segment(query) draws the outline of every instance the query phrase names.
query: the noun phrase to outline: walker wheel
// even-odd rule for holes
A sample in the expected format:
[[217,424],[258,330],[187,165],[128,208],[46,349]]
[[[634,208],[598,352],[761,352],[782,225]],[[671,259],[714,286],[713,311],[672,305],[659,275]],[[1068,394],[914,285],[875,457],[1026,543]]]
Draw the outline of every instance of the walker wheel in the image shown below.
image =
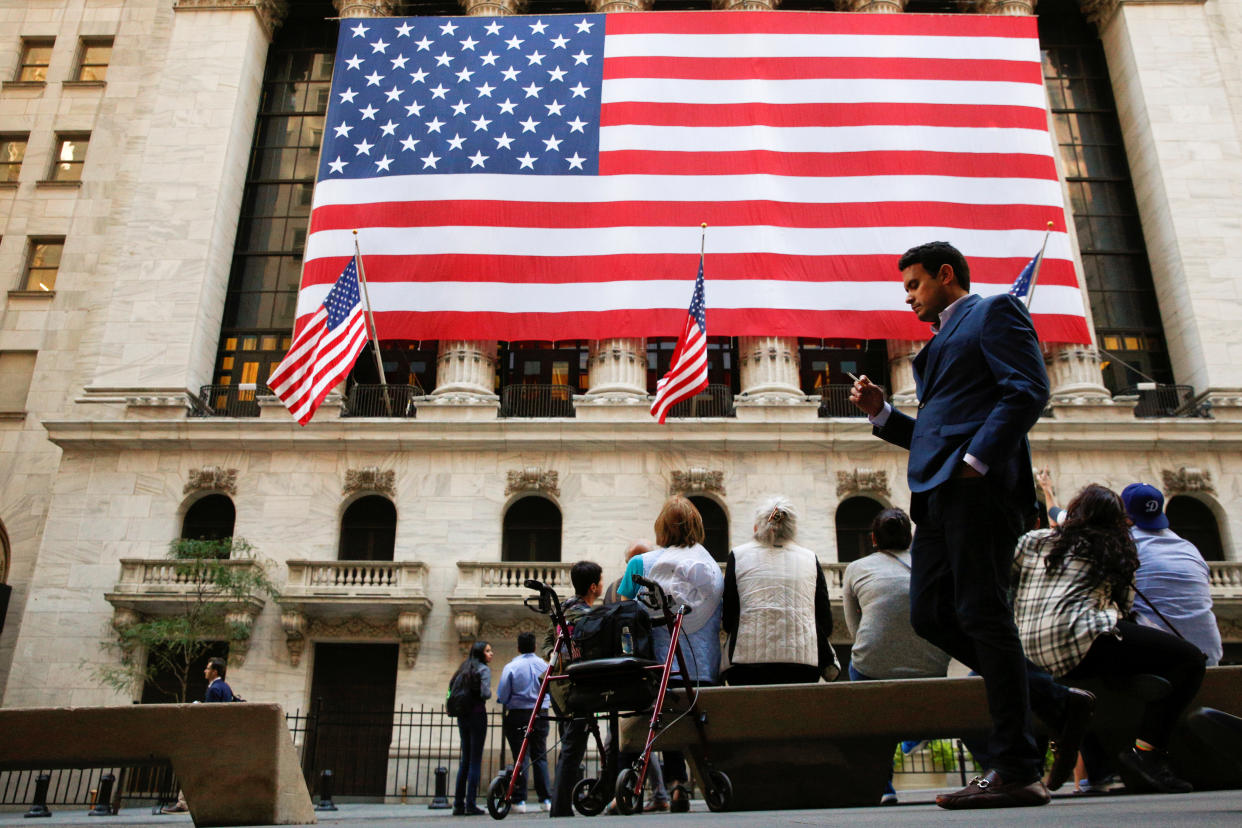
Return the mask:
[[599,781],[595,778],[584,778],[576,783],[572,791],[572,804],[577,811],[584,816],[595,816],[602,812],[606,806],[606,802],[596,789]]
[[639,776],[638,771],[633,768],[627,768],[620,773],[617,780],[616,799],[618,809],[624,816],[642,812],[643,806],[643,790],[638,787]]
[[725,773],[712,769],[707,772],[707,783],[705,787],[704,796],[709,809],[714,812],[728,811],[732,802],[733,792],[731,781]]
[[487,810],[491,817],[497,820],[503,820],[510,812],[512,803],[508,796],[510,777],[509,772],[502,772],[495,777],[489,786],[487,800]]

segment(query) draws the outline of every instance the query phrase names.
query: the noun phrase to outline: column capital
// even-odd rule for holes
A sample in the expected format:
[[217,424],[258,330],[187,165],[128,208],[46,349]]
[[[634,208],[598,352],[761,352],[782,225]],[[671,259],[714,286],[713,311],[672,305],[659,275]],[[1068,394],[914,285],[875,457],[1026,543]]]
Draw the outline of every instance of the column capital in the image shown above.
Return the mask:
[[396,13],[397,3],[393,0],[333,0],[333,5],[342,19],[383,17],[392,16]]
[[175,12],[197,11],[252,10],[256,15],[269,40],[288,14],[288,5],[287,0],[176,0],[173,7]]
[[974,0],[975,9],[977,13],[1007,16],[1030,16],[1034,14],[1036,5],[1038,0]]
[[782,0],[713,0],[712,5],[715,10],[740,11],[749,11],[772,10],[776,9],[780,4]]
[[587,5],[595,13],[608,13],[642,11],[650,11],[654,4],[654,0],[587,0]]
[[526,7],[526,0],[459,0],[459,4],[468,16],[493,17],[514,15],[522,13]]
[[835,0],[837,11],[872,13],[900,13],[904,11],[907,0]]

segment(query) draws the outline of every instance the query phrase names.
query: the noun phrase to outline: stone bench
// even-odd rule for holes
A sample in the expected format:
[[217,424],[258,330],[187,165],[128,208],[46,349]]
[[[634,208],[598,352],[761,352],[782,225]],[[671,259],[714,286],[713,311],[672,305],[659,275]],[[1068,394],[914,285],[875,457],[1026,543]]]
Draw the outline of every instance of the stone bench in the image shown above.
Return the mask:
[[21,770],[129,766],[170,763],[179,779],[196,826],[251,825],[316,823],[315,814],[281,706],[272,704],[238,703],[228,704],[133,705],[121,707],[0,709],[0,770]]
[[[978,677],[752,687],[713,687],[700,690],[699,707],[707,717],[708,755],[713,767],[728,774],[733,784],[733,810],[870,806],[879,803],[898,740],[985,737],[990,727],[983,682]],[[1202,788],[1242,787],[1242,781],[1231,767],[1223,777],[1221,765],[1196,748],[1190,734],[1180,731],[1172,748],[1191,782]],[[1242,716],[1242,667],[1211,668],[1196,703]],[[1109,747],[1115,746],[1116,734],[1128,729],[1132,740],[1138,702],[1102,688],[1097,722]],[[656,743],[658,748],[683,750],[694,773],[700,778],[704,753],[691,720],[686,717],[669,728]],[[622,749],[641,750],[647,720],[629,719],[623,724]],[[669,705],[668,723],[683,707],[679,693]]]

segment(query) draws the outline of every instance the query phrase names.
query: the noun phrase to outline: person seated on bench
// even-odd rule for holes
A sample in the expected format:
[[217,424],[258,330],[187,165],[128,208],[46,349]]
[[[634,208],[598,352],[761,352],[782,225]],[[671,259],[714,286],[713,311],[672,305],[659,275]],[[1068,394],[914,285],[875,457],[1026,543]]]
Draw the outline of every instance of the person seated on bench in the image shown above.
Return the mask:
[[1192,786],[1176,775],[1165,752],[1178,717],[1197,694],[1205,672],[1204,656],[1197,648],[1174,635],[1126,620],[1134,599],[1133,578],[1139,562],[1120,497],[1110,489],[1093,483],[1082,490],[1070,503],[1061,527],[1028,533],[1019,542],[1015,555],[1015,618],[1027,658],[1056,677],[1077,679],[1152,673],[1166,679],[1174,688],[1167,696],[1147,703],[1133,749],[1122,752],[1117,760],[1154,791],[1171,793],[1191,791]]
[[729,685],[763,685],[819,682],[821,675],[832,680],[838,671],[830,640],[833,624],[826,584],[816,553],[795,543],[798,517],[791,501],[783,496],[769,496],[759,503],[754,513],[753,540],[731,551],[726,563],[722,626],[728,635],[727,652],[731,663],[724,677]]
[[[718,564],[702,545],[705,535],[702,518],[696,507],[686,497],[674,496],[665,503],[654,525],[657,548],[631,558],[617,594],[631,599],[637,596],[640,589],[634,580],[635,575],[655,581],[674,601],[686,604],[691,610],[682,621],[681,650],[688,664],[677,665],[695,685],[706,686],[717,683],[721,656],[719,641],[723,577]],[[663,756],[664,779],[670,787],[670,809],[675,812],[689,811],[689,795],[684,785],[689,779],[683,755],[676,751],[664,751]],[[656,658],[662,660],[667,657],[670,643],[670,630],[658,626],[652,632]]]
[[[870,541],[876,551],[849,564],[844,573],[843,611],[854,641],[848,673],[852,681],[939,677],[946,676],[950,656],[915,633],[910,621],[910,554],[908,550],[912,540],[912,522],[902,509],[890,508],[881,512],[871,523]],[[898,800],[890,777],[880,804],[895,804]]]
[[[577,779],[577,772],[586,752],[589,729],[585,719],[575,718],[561,724],[561,746],[552,793],[551,817],[573,817],[572,791]],[[570,577],[575,595],[562,603],[562,609],[566,622],[571,629],[577,620],[588,613],[603,593],[602,568],[594,562],[580,561],[571,566]],[[567,665],[568,650],[565,644],[560,652],[553,652],[557,631],[554,623],[544,639],[543,651],[554,675],[563,673]],[[564,715],[565,708],[564,698],[569,688],[565,682],[552,682],[549,689],[558,715]]]

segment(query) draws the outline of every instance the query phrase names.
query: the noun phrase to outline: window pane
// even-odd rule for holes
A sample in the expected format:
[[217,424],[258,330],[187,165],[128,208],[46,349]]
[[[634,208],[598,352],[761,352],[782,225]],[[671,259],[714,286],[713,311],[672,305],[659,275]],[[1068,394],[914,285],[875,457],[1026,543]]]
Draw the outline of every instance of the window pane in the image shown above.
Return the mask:
[[46,81],[47,71],[51,56],[54,42],[50,40],[24,41],[17,79],[19,81],[35,81],[42,82]]
[[51,175],[52,179],[61,181],[80,180],[89,138],[85,136],[62,137],[58,144]]
[[111,59],[112,47],[112,41],[102,41],[90,42],[84,41],[80,57],[80,61],[77,74],[77,80],[86,81],[102,81],[106,79],[107,69]]
[[9,136],[0,138],[0,181],[18,181],[20,169],[28,141],[23,137]]

